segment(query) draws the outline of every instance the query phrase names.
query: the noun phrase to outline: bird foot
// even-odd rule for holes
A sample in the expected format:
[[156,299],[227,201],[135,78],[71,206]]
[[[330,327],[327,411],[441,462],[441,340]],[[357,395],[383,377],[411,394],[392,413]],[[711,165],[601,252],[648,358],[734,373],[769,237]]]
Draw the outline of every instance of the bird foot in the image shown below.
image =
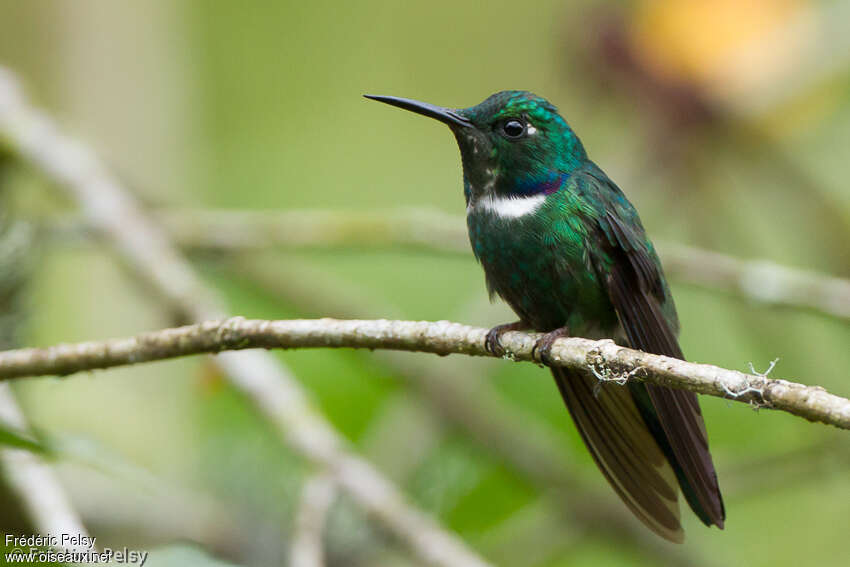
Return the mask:
[[551,362],[551,350],[554,343],[557,339],[570,336],[569,328],[565,326],[547,333],[537,340],[532,350],[532,358],[537,358],[541,363],[548,364]]
[[485,350],[490,353],[496,356],[501,357],[505,355],[505,350],[501,344],[501,336],[506,332],[511,331],[524,330],[530,327],[522,321],[516,321],[516,322],[498,325],[490,329],[486,336],[485,343]]

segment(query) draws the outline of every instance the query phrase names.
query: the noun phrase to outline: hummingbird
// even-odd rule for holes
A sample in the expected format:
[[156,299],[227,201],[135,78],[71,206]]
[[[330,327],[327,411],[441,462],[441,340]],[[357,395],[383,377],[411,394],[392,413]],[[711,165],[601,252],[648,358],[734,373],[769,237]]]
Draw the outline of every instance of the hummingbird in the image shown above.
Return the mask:
[[[679,324],[674,303],[659,259],[635,209],[622,191],[588,156],[580,140],[550,101],[527,91],[501,91],[472,107],[455,110],[400,97],[371,95],[365,97],[439,120],[451,129],[461,152],[467,225],[473,254],[483,267],[490,297],[500,296],[518,316],[518,321],[494,327],[486,336],[486,348],[494,354],[505,354],[499,338],[508,330],[533,330],[544,333],[535,346],[541,361],[548,362],[553,341],[564,336],[613,339],[619,345],[684,360],[678,341]],[[706,428],[695,393],[631,380],[624,386],[599,379],[591,372],[552,366],[551,370],[560,393],[587,448],[609,484],[639,520],[659,536],[680,544],[684,539],[678,501],[680,491],[698,518],[706,525],[724,526],[725,510],[709,448]]]

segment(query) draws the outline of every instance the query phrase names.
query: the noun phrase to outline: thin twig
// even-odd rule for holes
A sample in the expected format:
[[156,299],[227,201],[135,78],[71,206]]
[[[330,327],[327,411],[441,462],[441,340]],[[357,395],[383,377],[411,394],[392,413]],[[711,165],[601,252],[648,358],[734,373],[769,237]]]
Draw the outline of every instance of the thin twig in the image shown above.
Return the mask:
[[[483,346],[487,330],[451,322],[316,319],[306,320],[254,320],[234,318],[151,332],[133,337],[0,352],[0,379],[28,376],[61,375],[196,354],[256,348],[366,348],[480,356],[492,356]],[[551,351],[551,365],[592,372],[601,380],[622,383],[633,379],[738,401],[761,407],[781,410],[815,421],[850,430],[850,400],[829,393],[822,388],[651,354],[618,346],[612,340],[558,339]],[[537,334],[510,332],[505,334],[502,343],[511,360],[539,362],[532,356]],[[279,406],[278,411],[285,412],[287,408]]]
[[306,479],[303,487],[295,524],[295,529],[290,556],[290,567],[323,567],[325,563],[322,542],[322,538],[326,523],[327,515],[336,496],[336,484],[332,476],[324,472],[320,472]]
[[[0,67],[0,143],[6,142],[14,154],[43,172],[66,190],[80,204],[88,221],[118,252],[139,278],[182,318],[195,321],[225,316],[227,307],[201,280],[159,227],[146,216],[136,201],[106,169],[95,154],[78,141],[62,134],[48,115],[32,107],[24,98],[12,73]],[[399,490],[374,467],[351,451],[344,439],[312,405],[300,384],[282,364],[270,355],[259,351],[248,353],[227,353],[214,359],[231,382],[248,396],[293,448],[319,468],[332,472],[344,490],[425,562],[432,565],[481,567],[487,564],[458,538],[442,529],[434,520],[411,505]]]

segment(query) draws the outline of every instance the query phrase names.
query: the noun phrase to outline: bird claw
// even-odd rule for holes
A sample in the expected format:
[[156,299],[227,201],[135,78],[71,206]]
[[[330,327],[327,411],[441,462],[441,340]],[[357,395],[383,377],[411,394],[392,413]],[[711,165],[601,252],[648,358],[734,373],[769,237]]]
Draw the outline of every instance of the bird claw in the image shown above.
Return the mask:
[[485,350],[497,357],[503,357],[505,354],[505,350],[501,343],[501,337],[505,332],[525,329],[529,327],[523,323],[519,321],[512,323],[498,325],[490,329],[487,334],[485,340]]
[[542,363],[547,364],[551,363],[551,350],[554,344],[557,339],[570,336],[569,329],[565,326],[547,333],[537,340],[532,350],[532,358],[538,360]]

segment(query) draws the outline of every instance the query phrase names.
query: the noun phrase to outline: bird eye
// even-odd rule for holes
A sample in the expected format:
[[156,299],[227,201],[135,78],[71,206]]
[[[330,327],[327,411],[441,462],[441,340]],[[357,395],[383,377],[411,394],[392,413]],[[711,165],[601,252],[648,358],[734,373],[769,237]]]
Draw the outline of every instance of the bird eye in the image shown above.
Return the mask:
[[516,119],[512,119],[506,121],[502,126],[502,131],[505,137],[512,139],[517,139],[523,136],[526,131],[526,127],[524,123]]

